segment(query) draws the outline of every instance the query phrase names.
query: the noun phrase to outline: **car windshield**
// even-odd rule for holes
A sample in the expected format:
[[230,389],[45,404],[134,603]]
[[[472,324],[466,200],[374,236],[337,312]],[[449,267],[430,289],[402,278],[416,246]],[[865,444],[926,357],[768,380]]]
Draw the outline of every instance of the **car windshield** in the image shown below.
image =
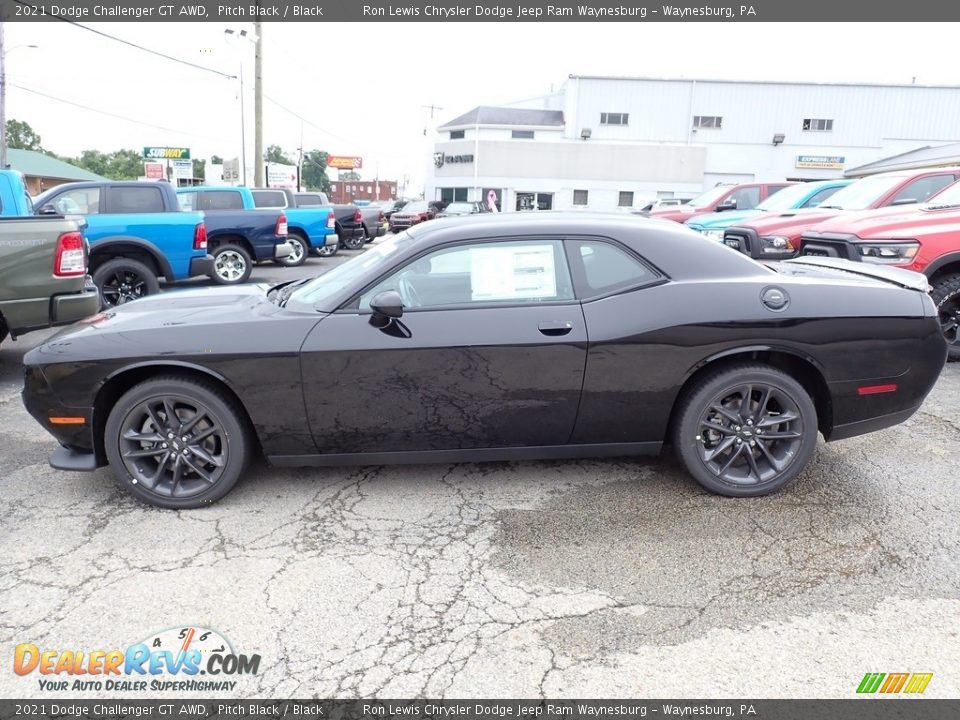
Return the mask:
[[367,272],[386,262],[387,259],[411,241],[413,236],[408,232],[403,232],[377,244],[369,250],[334,268],[297,289],[288,299],[294,302],[316,307],[322,310],[334,310],[329,305],[329,301]]
[[899,185],[904,180],[904,176],[874,176],[861,179],[840,190],[825,203],[818,207],[823,208],[830,208],[846,210],[861,210],[868,209],[882,197]]
[[472,207],[471,203],[465,202],[454,202],[447,206],[443,211],[447,213],[460,212],[465,212],[467,213],[471,211]]
[[787,187],[775,193],[755,207],[757,210],[766,211],[779,211],[794,208],[815,191],[810,185],[806,183]]
[[960,181],[949,186],[939,193],[932,197],[928,201],[930,205],[960,205]]
[[428,205],[425,201],[423,202],[413,202],[409,203],[403,207],[402,212],[405,213],[417,213],[426,212],[428,209]]
[[733,188],[729,185],[721,185],[710,189],[693,199],[688,204],[690,207],[699,208],[709,207],[713,205]]

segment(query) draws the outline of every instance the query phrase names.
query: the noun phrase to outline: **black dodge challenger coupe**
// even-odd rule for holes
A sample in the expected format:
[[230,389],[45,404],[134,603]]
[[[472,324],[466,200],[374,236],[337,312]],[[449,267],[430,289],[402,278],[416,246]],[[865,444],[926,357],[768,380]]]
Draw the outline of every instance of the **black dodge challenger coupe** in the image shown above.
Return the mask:
[[946,347],[924,277],[906,271],[827,258],[804,258],[766,266],[672,222],[620,216],[538,213],[483,215],[416,226],[317,278],[273,286],[256,285],[164,293],[120,306],[63,331],[26,355],[24,401],[29,412],[62,444],[50,458],[55,468],[78,471],[109,465],[122,486],[147,503],[169,508],[194,508],[220,499],[232,488],[255,452],[276,466],[452,462],[656,454],[671,443],[690,474],[708,490],[728,496],[756,496],[774,491],[798,475],[810,459],[819,433],[831,441],[897,425],[918,409],[944,366]]

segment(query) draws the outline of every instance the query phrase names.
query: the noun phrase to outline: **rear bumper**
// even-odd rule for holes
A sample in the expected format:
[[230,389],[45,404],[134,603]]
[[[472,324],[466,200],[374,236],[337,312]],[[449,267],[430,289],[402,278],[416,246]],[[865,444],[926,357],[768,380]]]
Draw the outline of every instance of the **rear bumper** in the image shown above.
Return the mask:
[[66,325],[96,314],[100,308],[100,294],[88,275],[82,290],[52,296],[11,301],[0,304],[0,308],[10,331],[14,338],[21,334],[35,330],[60,325]]
[[381,237],[387,234],[388,229],[388,225],[385,223],[379,226],[375,237]]
[[325,237],[325,246],[333,246],[337,245],[339,241],[339,237],[336,231],[332,231]]
[[275,245],[273,257],[279,259],[285,258],[293,252],[293,246],[288,242],[283,242]]
[[351,227],[342,227],[341,231],[339,236],[341,240],[346,239],[352,239],[364,237],[364,230],[362,226],[353,226]]
[[189,272],[190,277],[206,276],[213,277],[214,273],[214,259],[212,255],[208,254],[202,257],[197,257],[191,258]]

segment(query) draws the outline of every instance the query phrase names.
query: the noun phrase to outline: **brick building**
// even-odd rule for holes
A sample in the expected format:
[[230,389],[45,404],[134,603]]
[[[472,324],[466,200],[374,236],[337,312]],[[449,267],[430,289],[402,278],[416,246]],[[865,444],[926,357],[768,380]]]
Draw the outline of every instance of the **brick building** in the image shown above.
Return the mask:
[[380,201],[393,199],[397,198],[397,181],[376,180],[339,180],[331,182],[329,197],[332,203],[338,204],[349,203],[359,200]]

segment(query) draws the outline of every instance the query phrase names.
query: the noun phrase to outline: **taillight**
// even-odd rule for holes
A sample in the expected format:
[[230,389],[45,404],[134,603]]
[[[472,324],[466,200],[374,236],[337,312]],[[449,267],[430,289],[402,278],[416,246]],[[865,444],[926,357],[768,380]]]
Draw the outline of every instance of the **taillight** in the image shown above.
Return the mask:
[[358,224],[362,224],[362,214],[359,208],[355,211],[354,218],[354,222]]
[[336,224],[336,218],[333,212],[331,212],[327,219],[326,227],[329,229],[334,229]]
[[275,234],[279,236],[284,236],[288,235],[288,224],[286,216],[282,213],[278,218],[275,229]]
[[207,247],[207,235],[205,225],[202,223],[198,223],[195,227],[193,246],[193,250],[205,250]]
[[58,238],[54,262],[53,274],[60,277],[81,276],[86,274],[87,266],[83,235],[79,232],[75,231],[61,234]]

